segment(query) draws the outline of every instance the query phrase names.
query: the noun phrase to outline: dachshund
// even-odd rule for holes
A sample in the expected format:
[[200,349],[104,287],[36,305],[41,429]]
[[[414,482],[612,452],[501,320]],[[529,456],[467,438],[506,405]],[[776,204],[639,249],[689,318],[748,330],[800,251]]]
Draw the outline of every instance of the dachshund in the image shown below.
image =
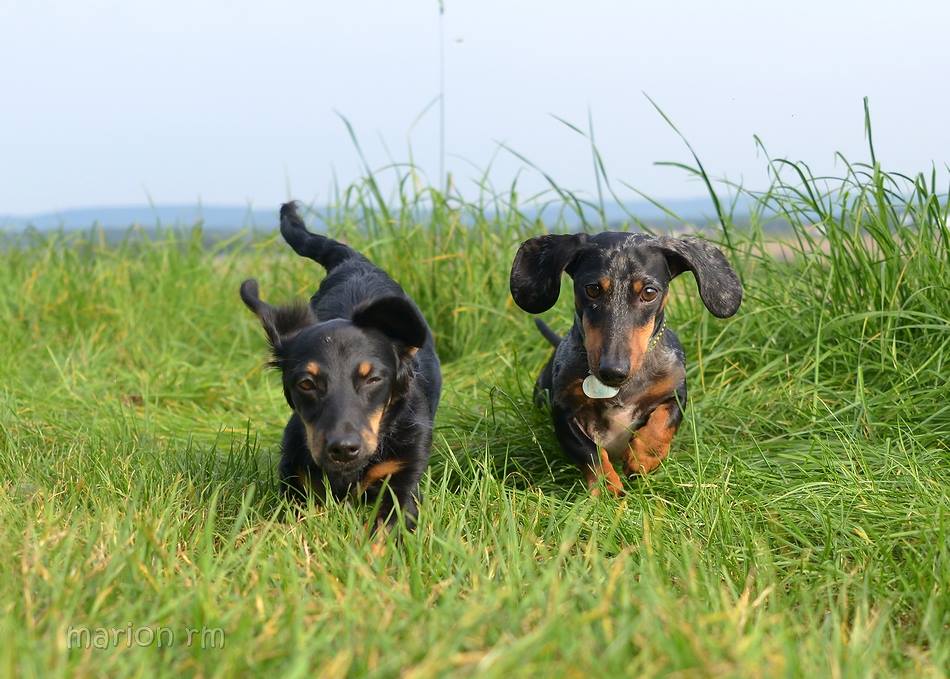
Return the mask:
[[356,493],[373,503],[384,490],[374,528],[393,526],[400,512],[411,530],[417,519],[418,485],[430,457],[433,422],[440,398],[441,373],[431,331],[415,303],[389,275],[351,247],[321,235],[310,233],[290,202],[280,209],[281,234],[298,255],[318,261],[328,273],[309,302],[277,308],[261,300],[256,280],[246,280],[240,288],[241,299],[259,317],[271,346],[272,366],[281,371],[284,395],[292,413],[283,433],[279,474],[286,492],[297,499],[312,494],[319,502],[328,492],[339,500]]
[[688,269],[694,274],[703,303],[715,317],[726,318],[736,314],[742,299],[742,283],[719,249],[697,237],[675,238],[634,233],[606,232],[597,234],[545,235],[524,241],[515,256],[510,275],[510,291],[518,307],[535,315],[550,309],[559,298],[562,271],[573,279],[575,316],[572,330],[562,339],[538,318],[536,323],[543,336],[556,348],[535,382],[535,401],[549,402],[556,437],[566,454],[582,471],[589,488],[597,495],[603,477],[608,491],[621,496],[623,486],[613,464],[621,464],[627,476],[644,475],[656,469],[669,453],[671,442],[681,422],[687,396],[684,351],[675,333],[666,324],[665,313],[671,280]]

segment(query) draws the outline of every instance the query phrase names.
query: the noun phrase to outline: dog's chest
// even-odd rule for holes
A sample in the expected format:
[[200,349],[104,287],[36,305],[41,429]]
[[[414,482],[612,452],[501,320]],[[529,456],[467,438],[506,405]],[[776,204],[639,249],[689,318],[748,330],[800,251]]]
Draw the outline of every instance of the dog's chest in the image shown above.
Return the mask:
[[581,429],[596,445],[605,449],[611,458],[621,459],[625,456],[632,438],[636,430],[641,424],[641,414],[639,408],[633,404],[610,405],[605,403],[593,405],[582,409],[576,414],[576,422]]

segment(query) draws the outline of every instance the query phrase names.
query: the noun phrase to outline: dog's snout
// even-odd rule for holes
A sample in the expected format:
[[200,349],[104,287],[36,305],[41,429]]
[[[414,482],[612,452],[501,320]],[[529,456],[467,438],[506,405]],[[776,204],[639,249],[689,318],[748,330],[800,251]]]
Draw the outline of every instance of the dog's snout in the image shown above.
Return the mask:
[[610,360],[605,357],[601,360],[599,368],[599,379],[605,384],[616,387],[620,385],[628,378],[630,371],[630,362],[617,359]]
[[353,461],[358,456],[361,445],[360,439],[355,436],[347,436],[332,440],[327,442],[327,450],[331,458],[338,463],[344,463]]

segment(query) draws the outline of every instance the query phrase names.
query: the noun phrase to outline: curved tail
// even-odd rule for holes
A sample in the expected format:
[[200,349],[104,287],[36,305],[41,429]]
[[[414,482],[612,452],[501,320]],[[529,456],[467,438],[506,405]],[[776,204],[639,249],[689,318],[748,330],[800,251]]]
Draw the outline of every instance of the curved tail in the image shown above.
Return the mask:
[[309,232],[297,212],[296,202],[289,202],[282,205],[280,209],[280,230],[283,237],[298,255],[312,259],[321,265],[329,271],[348,259],[360,256],[358,252],[344,244],[325,236]]
[[535,318],[535,323],[538,329],[546,340],[553,346],[556,347],[561,343],[562,338],[558,335],[543,321],[539,318]]

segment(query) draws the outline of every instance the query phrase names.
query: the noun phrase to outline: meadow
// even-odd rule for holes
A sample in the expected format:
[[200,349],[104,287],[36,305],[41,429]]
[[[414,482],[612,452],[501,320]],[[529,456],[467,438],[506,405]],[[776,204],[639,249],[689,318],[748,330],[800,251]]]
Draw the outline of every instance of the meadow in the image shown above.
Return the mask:
[[[277,446],[287,411],[277,375],[266,368],[264,333],[236,294],[241,280],[254,276],[270,302],[310,295],[323,272],[293,254],[274,232],[206,244],[200,229],[131,235],[118,245],[96,233],[33,235],[0,250],[0,586],[0,674],[7,676],[455,676],[946,676],[950,654],[950,251],[945,175],[884,173],[872,150],[869,164],[841,163],[841,178],[812,177],[806,165],[771,159],[774,185],[755,195],[749,223],[738,229],[728,199],[742,190],[714,185],[722,223],[710,233],[742,276],[746,296],[737,316],[721,322],[704,311],[690,273],[677,278],[667,317],[686,347],[691,402],[670,456],[656,474],[628,482],[625,498],[592,497],[556,445],[547,414],[531,404],[532,383],[549,349],[507,292],[510,261],[522,238],[556,228],[580,203],[561,189],[547,219],[527,216],[516,192],[483,191],[473,200],[428,186],[409,171],[396,196],[385,195],[372,175],[341,192],[334,208],[321,214],[331,233],[356,245],[404,285],[429,318],[443,362],[445,387],[418,531],[373,557],[365,529],[372,508],[347,504],[287,513],[276,484]],[[572,322],[568,294],[544,317],[561,332]],[[786,226],[779,258],[766,227],[778,219]]]

